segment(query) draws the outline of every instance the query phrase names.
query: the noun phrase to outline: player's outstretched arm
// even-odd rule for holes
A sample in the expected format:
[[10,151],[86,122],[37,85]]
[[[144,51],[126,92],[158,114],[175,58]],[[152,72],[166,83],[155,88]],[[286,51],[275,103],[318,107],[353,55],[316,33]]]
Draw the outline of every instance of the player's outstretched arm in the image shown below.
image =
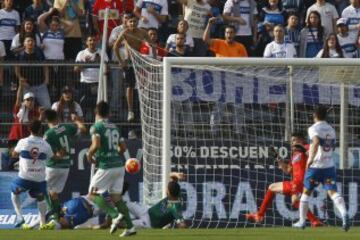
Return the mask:
[[170,180],[173,181],[181,181],[185,179],[185,174],[180,172],[171,172],[170,175]]

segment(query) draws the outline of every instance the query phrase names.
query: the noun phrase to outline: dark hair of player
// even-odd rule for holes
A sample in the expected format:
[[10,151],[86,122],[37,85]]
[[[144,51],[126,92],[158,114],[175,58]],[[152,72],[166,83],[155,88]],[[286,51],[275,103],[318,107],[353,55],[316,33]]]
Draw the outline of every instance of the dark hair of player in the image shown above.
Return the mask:
[[314,114],[314,116],[320,121],[322,121],[326,119],[327,115],[327,108],[323,106],[319,106],[315,109]]
[[225,30],[228,29],[233,29],[231,30],[236,31],[236,29],[234,25],[227,25],[225,26]]
[[300,138],[305,140],[306,138],[304,133],[299,131],[298,132],[294,132],[291,134],[291,138],[292,137]]
[[28,127],[30,132],[35,135],[39,135],[42,127],[41,121],[37,120],[33,120],[29,125]]
[[180,186],[176,181],[170,181],[167,186],[169,195],[174,198],[179,198],[180,196],[181,191]]
[[109,113],[109,107],[108,103],[104,101],[100,101],[96,106],[95,110],[98,115],[104,118],[108,117]]
[[55,122],[57,119],[57,112],[54,110],[50,109],[46,109],[44,112],[45,119],[49,122]]

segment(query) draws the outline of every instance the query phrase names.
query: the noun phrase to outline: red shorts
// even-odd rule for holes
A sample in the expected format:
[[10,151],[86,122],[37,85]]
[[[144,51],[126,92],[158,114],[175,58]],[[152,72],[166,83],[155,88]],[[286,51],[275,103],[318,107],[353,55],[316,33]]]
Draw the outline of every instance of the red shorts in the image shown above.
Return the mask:
[[302,193],[303,189],[303,183],[296,183],[292,181],[284,181],[283,184],[283,194],[286,195],[293,195],[295,194]]

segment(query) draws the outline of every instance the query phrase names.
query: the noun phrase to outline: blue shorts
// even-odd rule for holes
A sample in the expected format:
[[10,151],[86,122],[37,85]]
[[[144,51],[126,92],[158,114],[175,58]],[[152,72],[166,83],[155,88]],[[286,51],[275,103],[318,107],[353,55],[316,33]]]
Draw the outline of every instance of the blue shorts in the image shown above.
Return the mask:
[[72,199],[64,203],[62,210],[64,214],[64,217],[68,223],[70,227],[71,228],[72,228],[85,222],[93,216],[93,211],[92,207],[86,200],[81,197],[77,197],[79,198]]
[[15,194],[19,194],[22,192],[24,192],[29,191],[29,195],[33,198],[35,198],[45,196],[47,195],[47,188],[46,181],[41,182],[37,182],[23,179],[19,177],[17,177],[11,184],[11,191]]
[[322,184],[324,189],[327,190],[332,190],[336,191],[337,190],[336,179],[336,172],[335,167],[331,167],[329,168],[322,169],[314,168],[309,168],[306,173],[304,179],[304,188],[311,191],[319,184],[321,183]]

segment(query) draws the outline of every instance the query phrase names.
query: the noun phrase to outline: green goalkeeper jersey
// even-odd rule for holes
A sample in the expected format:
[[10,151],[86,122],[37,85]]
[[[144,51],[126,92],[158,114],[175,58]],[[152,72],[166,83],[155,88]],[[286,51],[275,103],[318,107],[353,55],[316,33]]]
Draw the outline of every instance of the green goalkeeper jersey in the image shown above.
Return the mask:
[[119,167],[123,167],[125,162],[124,156],[118,152],[118,146],[121,140],[120,134],[118,129],[115,124],[111,123],[106,120],[100,120],[95,123],[90,129],[91,136],[95,135],[100,137],[101,147],[96,151],[95,156],[99,169],[106,169]]
[[70,150],[73,137],[77,132],[77,126],[74,124],[60,124],[56,126],[47,130],[44,135],[44,139],[49,143],[54,153],[64,148],[67,154],[61,159],[54,159],[54,156],[48,160],[46,164],[47,167],[56,168],[69,168],[71,164],[70,154]]
[[150,208],[149,207],[148,212],[150,219],[152,229],[153,228],[161,228],[174,221],[183,221],[181,206],[181,202],[179,201],[171,201],[167,199],[169,198],[165,198]]

